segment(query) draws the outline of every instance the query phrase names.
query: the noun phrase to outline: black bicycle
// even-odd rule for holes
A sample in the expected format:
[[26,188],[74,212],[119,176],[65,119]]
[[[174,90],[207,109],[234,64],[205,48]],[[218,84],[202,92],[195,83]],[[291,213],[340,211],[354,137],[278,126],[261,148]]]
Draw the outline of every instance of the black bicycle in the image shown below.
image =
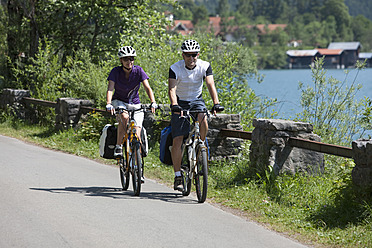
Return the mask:
[[191,183],[193,182],[195,186],[198,200],[199,203],[202,203],[206,200],[208,187],[208,149],[205,142],[201,139],[200,132],[200,124],[197,118],[197,113],[206,113],[206,117],[208,117],[209,113],[207,110],[203,111],[193,111],[183,110],[183,115],[179,118],[190,118],[194,121],[190,132],[188,136],[183,143],[182,148],[182,157],[181,172],[183,179],[183,187],[184,189],[182,193],[185,196],[189,195],[191,191]]

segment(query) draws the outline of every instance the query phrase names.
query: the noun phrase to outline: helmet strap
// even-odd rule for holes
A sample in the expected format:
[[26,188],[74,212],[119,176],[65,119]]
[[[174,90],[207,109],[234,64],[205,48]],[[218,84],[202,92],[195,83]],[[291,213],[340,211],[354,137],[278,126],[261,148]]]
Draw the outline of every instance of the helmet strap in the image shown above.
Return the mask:
[[132,68],[128,68],[123,65],[124,66],[122,67],[128,71],[132,70],[130,69]]

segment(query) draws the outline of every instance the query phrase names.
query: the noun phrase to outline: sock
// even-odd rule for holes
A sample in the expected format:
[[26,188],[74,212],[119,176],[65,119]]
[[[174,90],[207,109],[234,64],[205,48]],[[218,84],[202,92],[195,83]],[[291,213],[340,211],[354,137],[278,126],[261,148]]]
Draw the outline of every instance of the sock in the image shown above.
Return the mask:
[[177,177],[181,176],[181,171],[176,171],[175,174],[176,178]]

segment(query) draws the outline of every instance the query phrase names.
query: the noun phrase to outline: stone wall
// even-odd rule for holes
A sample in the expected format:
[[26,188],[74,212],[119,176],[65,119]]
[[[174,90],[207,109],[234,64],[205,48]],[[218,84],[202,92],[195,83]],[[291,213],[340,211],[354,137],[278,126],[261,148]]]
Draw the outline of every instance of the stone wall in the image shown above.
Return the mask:
[[287,173],[294,174],[298,172],[305,172],[309,174],[313,174],[322,173],[324,169],[324,155],[321,153],[294,147],[288,146],[288,137],[296,137],[320,142],[320,137],[312,132],[313,128],[311,124],[284,120],[266,119],[253,119],[253,125],[255,128],[252,133],[252,143],[250,147],[250,156],[251,166],[255,167],[258,171],[262,171],[271,167],[276,174]]
[[93,106],[93,102],[89,100],[78,99],[70,98],[58,98],[57,101],[57,105],[55,109],[56,113],[56,127],[59,129],[71,127],[75,127],[78,123],[81,117],[82,113],[80,110],[80,106],[84,106],[89,107]]
[[27,90],[4,89],[3,89],[2,93],[0,95],[0,108],[4,110],[6,109],[19,118],[24,119],[28,118],[29,114],[26,106],[23,104],[22,99],[24,97],[30,97],[30,92]]
[[223,129],[242,130],[242,127],[240,123],[240,115],[236,114],[218,114],[215,116],[211,116],[208,122],[209,129],[208,131],[207,138],[210,149],[211,159],[214,160],[219,160],[225,158],[236,158],[239,154],[241,150],[244,139],[225,137],[220,134],[220,130]]
[[358,186],[367,187],[372,188],[372,140],[366,140],[360,139],[362,140],[357,140],[352,142],[353,155],[355,166],[352,171],[352,180],[354,184]]

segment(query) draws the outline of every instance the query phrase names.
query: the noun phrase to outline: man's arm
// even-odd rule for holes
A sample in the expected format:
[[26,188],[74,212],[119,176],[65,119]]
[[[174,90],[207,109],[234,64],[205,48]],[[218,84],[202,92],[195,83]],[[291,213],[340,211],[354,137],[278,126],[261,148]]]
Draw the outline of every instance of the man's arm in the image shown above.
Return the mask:
[[171,104],[172,105],[176,105],[178,104],[177,100],[176,91],[177,85],[176,87],[177,81],[177,80],[173,78],[169,78],[168,81],[168,92]]
[[211,97],[214,104],[219,104],[219,101],[217,92],[214,81],[213,75],[210,75],[206,77],[206,84]]

